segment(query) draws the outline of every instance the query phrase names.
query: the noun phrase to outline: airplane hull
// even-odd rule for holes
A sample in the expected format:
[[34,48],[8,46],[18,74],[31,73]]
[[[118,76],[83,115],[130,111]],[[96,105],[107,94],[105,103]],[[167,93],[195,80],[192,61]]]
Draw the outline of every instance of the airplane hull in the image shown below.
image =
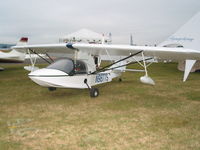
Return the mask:
[[84,81],[87,80],[87,84],[91,87],[95,85],[104,83],[112,81],[113,76],[109,73],[89,74],[91,75],[85,74],[78,74],[71,76],[70,76],[66,73],[62,71],[53,69],[49,69],[43,68],[45,69],[40,69],[32,72],[29,74],[29,78],[34,82],[39,85],[45,87],[67,88],[84,89],[88,88],[88,87]]
[[87,80],[88,85],[93,86],[95,83],[95,79],[96,75],[91,75],[83,74],[78,75],[70,76],[66,73],[62,71],[51,69],[41,69],[34,71],[29,74],[29,78],[37,84],[44,87],[49,87],[66,88],[72,88],[83,89],[88,88],[86,84],[85,85],[84,81],[86,78]]
[[39,85],[44,87],[48,87],[65,88],[69,88],[84,89],[88,88],[86,84],[84,82],[85,79],[87,79],[89,85],[94,85],[91,83],[94,83],[94,79],[95,79],[94,75],[92,76],[84,75],[78,76],[79,75],[75,76],[60,76],[44,77],[37,77],[29,76],[31,79],[33,81]]

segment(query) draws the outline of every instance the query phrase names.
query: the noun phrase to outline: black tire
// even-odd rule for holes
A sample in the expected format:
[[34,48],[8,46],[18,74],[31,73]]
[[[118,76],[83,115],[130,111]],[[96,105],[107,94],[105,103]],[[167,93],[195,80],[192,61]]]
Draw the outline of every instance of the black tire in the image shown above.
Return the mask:
[[54,87],[49,87],[48,90],[51,91],[55,91],[57,89]]
[[91,88],[90,91],[90,96],[93,97],[98,97],[99,95],[99,90],[96,88]]

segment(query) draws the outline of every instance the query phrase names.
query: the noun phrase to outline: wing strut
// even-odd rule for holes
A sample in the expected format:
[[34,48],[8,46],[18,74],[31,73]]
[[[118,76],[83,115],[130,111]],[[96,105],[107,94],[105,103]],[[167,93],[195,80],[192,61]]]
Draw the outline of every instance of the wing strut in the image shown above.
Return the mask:
[[50,57],[50,55],[48,53],[45,53],[48,58],[53,62],[55,61]]
[[[117,61],[102,68],[91,73],[91,74],[95,74],[99,72],[102,72],[106,70],[110,67],[113,66],[113,65],[128,59],[143,52],[144,51],[139,51],[139,52],[132,54],[124,58]],[[109,70],[110,70],[110,69],[109,68]]]
[[[146,61],[154,58],[146,58],[145,60],[144,53],[143,51],[139,51],[139,52],[132,54],[124,58],[117,61],[102,68],[91,73],[90,72],[90,76],[92,74],[94,74],[110,70],[115,70],[115,69],[130,65],[136,63],[140,64],[144,69],[145,75],[141,77],[140,76],[140,81],[145,84],[155,85],[155,82],[148,76],[147,67],[150,65],[148,64],[147,66]],[[136,61],[132,61],[128,63],[120,65],[119,63],[128,59],[130,58],[132,58]],[[141,53],[142,55],[142,59],[140,60],[136,60],[134,57],[134,56],[139,54]],[[123,70],[126,71],[126,70],[127,69]],[[119,64],[117,65],[114,64]]]
[[[30,51],[38,56],[44,60],[48,63],[51,64],[51,62],[46,59],[45,58],[41,56],[37,53],[31,49],[29,48]],[[50,58],[48,54],[46,52],[46,55]],[[51,58],[51,60],[52,60],[52,59]]]
[[[33,50],[29,48],[27,52],[29,56],[31,64],[31,66],[24,66],[24,69],[28,71],[32,71],[31,72],[40,68],[36,67],[35,66],[37,60],[37,57],[32,57],[31,52],[34,54],[35,54],[39,57],[44,60],[48,63],[50,64],[52,63],[37,53]],[[46,53],[45,53],[48,58],[53,62],[55,61]]]
[[[105,69],[99,72],[101,72],[111,70],[112,70],[126,66],[128,66],[136,63],[143,62],[143,60],[139,60],[141,61],[136,61],[132,62],[122,65],[110,68],[106,69]],[[145,61],[153,59],[154,58],[146,58]],[[135,70],[138,72],[142,72],[140,71],[144,72],[146,71],[140,70]],[[142,66],[143,66],[143,65],[142,64]],[[130,71],[131,71],[131,70],[130,69]]]
[[145,84],[155,85],[155,83],[152,78],[151,78],[148,76],[147,67],[144,55],[143,51],[142,53],[143,65],[141,66],[143,66],[145,71],[145,75],[141,77],[140,76],[140,81]]
[[32,50],[28,49],[27,53],[28,53],[30,59],[31,65],[32,66],[24,66],[24,69],[31,72],[40,68],[36,67],[35,68],[35,64],[37,59],[35,56],[33,59],[30,51]]

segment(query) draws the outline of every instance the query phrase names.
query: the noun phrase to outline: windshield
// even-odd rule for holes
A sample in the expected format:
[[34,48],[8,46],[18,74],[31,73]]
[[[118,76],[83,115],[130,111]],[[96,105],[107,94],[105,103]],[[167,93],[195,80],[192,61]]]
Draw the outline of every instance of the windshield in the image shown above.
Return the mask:
[[86,65],[83,61],[79,60],[76,60],[76,65],[75,65],[73,60],[69,58],[63,58],[65,59],[61,59],[51,64],[46,68],[50,69],[54,69],[62,71],[66,73],[71,76],[73,76],[75,74],[85,74],[87,73],[87,69]]
[[75,66],[74,68],[74,63],[72,59],[66,58],[65,59],[61,59],[51,64],[46,68],[51,69],[56,69],[64,72],[71,76],[72,75],[74,75],[74,70]]

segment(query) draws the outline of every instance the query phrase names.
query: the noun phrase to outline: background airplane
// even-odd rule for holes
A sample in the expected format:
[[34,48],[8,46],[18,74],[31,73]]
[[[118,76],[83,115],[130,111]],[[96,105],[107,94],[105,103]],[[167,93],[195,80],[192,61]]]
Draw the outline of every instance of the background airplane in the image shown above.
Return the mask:
[[12,46],[15,46],[15,44],[0,44],[0,51],[3,51],[10,50]]
[[[20,63],[24,62],[26,54],[26,52],[20,52],[14,49],[6,48],[6,51],[0,51],[0,63]],[[20,46],[27,44],[28,40],[29,39],[24,37],[22,38],[21,38],[19,42],[18,41],[17,46],[18,46],[22,45]],[[3,69],[5,68],[0,68],[1,71],[5,70]]]
[[[0,63],[23,63],[26,59],[30,60],[34,59],[35,62],[36,60],[36,59],[40,58],[39,56],[43,57],[41,58],[46,58],[46,56],[41,54],[39,55],[35,54],[31,54],[29,53],[28,55],[26,51],[18,51],[14,49],[13,49],[9,46],[14,46],[12,45],[3,45],[3,46],[0,51]],[[19,42],[18,42],[16,46],[20,46],[27,45],[28,41],[28,38],[26,37],[22,37]],[[29,72],[31,67],[31,69],[39,69],[36,67],[24,66],[24,69],[28,70]],[[2,71],[5,69],[0,67],[0,71]]]
[[[14,50],[16,49],[11,49],[10,51],[6,52],[0,51],[0,63],[20,63],[24,61],[25,59],[26,52],[25,54],[25,52],[21,52]],[[18,41],[17,46],[19,46],[26,45],[28,41],[28,38],[22,37],[24,38],[21,38],[19,42]]]

